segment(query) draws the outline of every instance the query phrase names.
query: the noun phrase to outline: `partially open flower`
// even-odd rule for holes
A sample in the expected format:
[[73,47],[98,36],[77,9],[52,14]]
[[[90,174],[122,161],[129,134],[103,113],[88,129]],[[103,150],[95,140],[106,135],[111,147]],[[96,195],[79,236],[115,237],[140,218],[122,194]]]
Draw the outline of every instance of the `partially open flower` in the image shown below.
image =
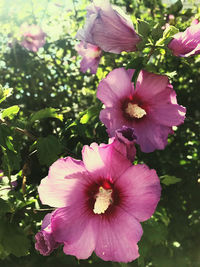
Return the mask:
[[96,73],[100,60],[102,52],[100,48],[97,46],[87,43],[85,43],[81,41],[75,48],[77,51],[83,58],[81,61],[80,66],[80,70],[84,73],[88,70],[86,69],[90,69],[91,73],[94,74]]
[[136,45],[140,42],[140,38],[135,31],[131,20],[122,10],[116,7],[111,6],[108,0],[104,0],[103,2],[99,0],[94,0],[93,3],[88,6],[87,11],[87,17],[86,22],[84,28],[78,31],[77,36],[78,39],[90,43],[99,47],[106,52],[119,53],[123,51],[127,51],[128,52],[137,50]]
[[137,138],[136,141],[140,146],[143,152],[151,152],[157,149],[163,149],[167,144],[167,140],[168,134],[172,133],[172,126],[177,126],[184,122],[185,114],[185,108],[177,104],[175,92],[168,80],[167,76],[155,74],[142,70],[139,75],[137,80],[136,89],[131,81],[134,70],[126,70],[123,68],[112,70],[100,83],[97,90],[97,96],[104,104],[106,108],[100,112],[100,120],[105,124],[108,133],[111,137],[115,135],[115,131],[123,126],[132,127]]
[[51,254],[53,250],[57,248],[60,245],[54,239],[53,235],[52,234],[51,223],[51,219],[52,213],[48,213],[44,218],[41,229],[41,231],[36,234],[35,237],[36,242],[35,245],[35,249],[39,251],[41,255],[47,256]]
[[170,42],[168,45],[168,48],[173,51],[172,52],[175,56],[186,57],[198,54],[200,53],[200,23],[196,23],[198,22],[196,20],[191,26],[187,28],[184,32],[180,32],[174,35],[174,37]]
[[59,208],[52,215],[51,223],[54,239],[58,242],[64,243],[64,253],[73,255],[80,259],[86,259],[95,251],[96,255],[104,260],[109,261],[127,262],[132,261],[139,256],[137,243],[140,239],[142,234],[142,228],[139,222],[149,219],[154,212],[160,198],[161,186],[155,170],[151,170],[145,165],[134,165],[121,153],[116,149],[113,143],[106,145],[102,143],[99,147],[95,142],[90,146],[84,146],[82,153],[83,162],[69,157],[57,160],[50,168],[48,176],[42,180],[39,189],[39,195],[42,203]]
[[132,162],[133,162],[136,154],[136,150],[135,146],[136,140],[137,139],[134,133],[134,129],[129,127],[123,126],[122,127],[122,128],[116,130],[115,133],[115,137],[109,139],[109,143],[112,143],[113,141],[113,145],[118,152],[124,155],[128,159]]
[[21,25],[20,31],[21,29],[22,40],[21,45],[27,49],[28,50],[35,52],[37,52],[39,48],[44,46],[45,42],[45,37],[46,35],[38,25],[29,25],[25,23]]

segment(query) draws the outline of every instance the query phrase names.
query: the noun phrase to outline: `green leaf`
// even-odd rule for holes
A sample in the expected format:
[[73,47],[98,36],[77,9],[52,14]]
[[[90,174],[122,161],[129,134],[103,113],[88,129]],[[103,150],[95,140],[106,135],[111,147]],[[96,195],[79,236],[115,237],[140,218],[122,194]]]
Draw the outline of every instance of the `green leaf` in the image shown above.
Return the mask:
[[160,177],[161,181],[161,183],[167,185],[167,186],[173,184],[175,184],[181,181],[183,179],[179,178],[178,178],[174,176],[165,175]]
[[97,107],[94,106],[86,110],[80,120],[81,125],[82,124],[85,124],[89,121],[94,117],[96,117],[99,113],[99,111]]
[[13,139],[11,135],[12,133],[10,129],[4,124],[1,124],[0,127],[0,145],[6,149],[8,149],[14,152],[15,152],[14,146],[13,145],[11,141]]
[[0,215],[4,214],[11,211],[10,208],[9,204],[8,203],[8,202],[1,198],[0,199]]
[[162,31],[161,27],[159,23],[157,24],[153,27],[153,29],[151,33],[152,39],[155,41],[159,40],[163,35],[163,29]]
[[168,14],[175,14],[176,15],[183,7],[182,1],[180,0],[177,1],[169,7],[168,12]]
[[48,118],[56,118],[62,121],[63,121],[63,116],[62,114],[58,114],[57,112],[58,110],[54,108],[47,108],[40,110],[32,115],[30,119],[30,123],[33,123],[34,121],[43,119]]
[[149,34],[151,30],[149,23],[145,22],[147,21],[142,20],[138,20],[137,29],[138,33],[142,36],[147,37]]
[[15,152],[7,149],[4,153],[2,159],[2,167],[4,171],[5,175],[7,175],[7,177],[10,173],[10,171],[19,170],[20,168],[20,164],[21,158],[20,153]]
[[11,88],[6,88],[6,89],[1,86],[3,85],[0,85],[0,103],[1,103],[8,97],[12,94],[12,90],[14,89]]
[[167,27],[163,33],[163,37],[156,42],[156,46],[164,46],[164,45],[168,44],[175,34],[179,32],[179,30],[175,27],[171,25],[172,26]]
[[40,137],[37,142],[37,152],[39,160],[42,165],[46,165],[49,166],[55,161],[59,158],[59,154],[62,152],[62,148],[60,143],[58,139],[54,136],[52,135],[50,135],[46,137]]
[[144,64],[143,65],[144,57],[138,57],[132,60],[127,64],[126,69],[142,69],[142,68]]
[[3,110],[2,114],[2,118],[9,117],[7,118],[12,119],[14,116],[15,115],[19,112],[19,108],[20,109],[18,105],[13,105],[15,106],[12,106],[8,108]]
[[2,247],[6,252],[10,254],[11,253],[16,256],[19,257],[26,255],[30,246],[30,242],[29,240],[22,229],[18,226],[14,224],[8,222],[4,220],[1,220],[0,223],[0,243]]

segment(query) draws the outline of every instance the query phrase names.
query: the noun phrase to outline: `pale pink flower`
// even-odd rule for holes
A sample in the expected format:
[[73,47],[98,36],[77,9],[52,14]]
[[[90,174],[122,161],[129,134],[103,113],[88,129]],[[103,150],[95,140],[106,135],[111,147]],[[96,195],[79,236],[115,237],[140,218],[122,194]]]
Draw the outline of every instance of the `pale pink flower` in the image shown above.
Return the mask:
[[44,218],[43,222],[42,223],[41,231],[36,234],[35,237],[36,242],[35,245],[35,249],[39,251],[41,255],[47,256],[51,254],[53,250],[57,248],[60,244],[54,240],[54,238],[52,234],[51,223],[51,221],[52,213],[48,213]]
[[200,53],[200,23],[196,23],[197,21],[194,22],[194,23],[183,32],[178,32],[180,33],[175,34],[173,38],[168,45],[168,48],[173,51],[172,52],[175,56],[186,57],[198,54]]
[[84,146],[82,153],[83,160],[76,160],[70,157],[60,159],[55,162],[50,168],[48,176],[42,180],[39,189],[39,195],[42,203],[57,207],[51,218],[51,225],[54,238],[57,242],[64,243],[64,253],[75,256],[79,259],[85,259],[89,257],[93,251],[101,258],[106,261],[129,262],[134,260],[139,256],[137,243],[140,239],[142,234],[142,229],[140,222],[149,219],[154,212],[160,197],[161,189],[159,179],[155,171],[150,169],[145,165],[134,165],[121,153],[115,147],[113,143],[106,145],[102,143],[99,147],[95,142],[90,146]]
[[97,96],[103,103],[106,107],[100,113],[100,120],[104,123],[107,128],[107,131],[110,137],[115,136],[115,131],[123,126],[132,127],[137,138],[136,141],[140,146],[143,152],[151,152],[157,149],[164,149],[167,144],[167,140],[168,134],[172,133],[172,126],[177,126],[184,122],[186,108],[177,104],[175,92],[168,80],[167,76],[155,74],[142,70],[139,74],[135,88],[131,80],[134,70],[126,70],[123,68],[112,70],[100,83],[97,90]]
[[138,50],[136,46],[141,40],[138,34],[135,31],[131,19],[119,8],[111,6],[108,0],[100,1],[102,0],[95,0],[87,7],[87,18],[83,29],[79,30],[77,34],[78,39],[97,46],[106,52],[119,53],[123,51],[129,52]]
[[87,43],[85,43],[81,41],[77,46],[75,46],[76,51],[83,57],[80,64],[80,70],[84,73],[88,70],[86,69],[90,69],[91,73],[94,74],[96,73],[100,60],[102,53],[101,49],[97,46]]
[[37,52],[39,48],[44,46],[45,42],[45,37],[46,35],[38,25],[29,25],[25,23],[23,25],[22,23],[21,29],[20,27],[22,38],[21,45],[27,49],[28,50],[35,52]]

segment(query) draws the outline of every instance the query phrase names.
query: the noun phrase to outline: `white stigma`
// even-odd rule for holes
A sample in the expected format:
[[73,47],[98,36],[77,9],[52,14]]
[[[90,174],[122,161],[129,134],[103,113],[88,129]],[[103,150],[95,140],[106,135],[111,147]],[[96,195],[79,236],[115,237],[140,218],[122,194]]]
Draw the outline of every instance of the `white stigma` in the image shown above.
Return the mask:
[[100,186],[99,191],[96,196],[96,200],[94,206],[93,212],[96,214],[101,214],[105,212],[108,208],[109,206],[113,201],[111,196],[112,194],[112,189],[104,189],[102,186],[101,188]]
[[147,114],[145,110],[140,107],[136,104],[128,103],[128,105],[126,109],[125,108],[125,112],[129,115],[134,118],[140,119],[141,118]]

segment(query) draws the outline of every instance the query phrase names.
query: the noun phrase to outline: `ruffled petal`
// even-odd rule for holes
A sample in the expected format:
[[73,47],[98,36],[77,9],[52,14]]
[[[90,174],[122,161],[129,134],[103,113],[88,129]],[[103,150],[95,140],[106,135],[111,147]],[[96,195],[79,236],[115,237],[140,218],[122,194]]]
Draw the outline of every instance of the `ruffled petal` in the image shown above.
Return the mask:
[[138,221],[144,221],[150,218],[154,212],[158,202],[160,199],[161,190],[160,181],[157,175],[155,170],[150,170],[147,166],[143,164],[144,165],[135,165],[128,168],[126,172],[122,174],[122,176],[116,181],[115,186],[120,188],[122,196],[124,196],[122,200],[122,208],[135,217]]
[[119,69],[115,69],[108,74],[106,78],[101,81],[97,89],[97,98],[98,98],[108,107],[114,107],[119,106],[121,99],[125,98],[130,95],[133,89],[130,77],[130,74],[123,68],[117,68]]
[[83,174],[84,174],[86,170],[85,170],[83,162],[81,160],[77,160],[70,157],[65,157],[67,158],[61,158],[59,159],[51,165],[49,170],[48,177],[50,179],[58,179],[60,180],[68,178],[81,178]]
[[100,177],[110,179],[113,181],[119,177],[130,165],[131,167],[131,162],[127,159],[125,155],[124,155],[115,148],[115,143],[113,143],[106,145],[99,146],[95,143],[94,143],[90,146],[84,146],[83,150],[82,151],[82,155],[83,161],[87,170],[91,173],[91,179],[96,179]]
[[151,112],[151,114],[155,121],[160,124],[167,126],[177,126],[183,123],[185,118],[186,108],[177,104],[163,104],[155,106],[154,111]]
[[135,93],[136,93],[142,98],[140,99],[148,100],[152,98],[156,95],[164,90],[165,90],[168,85],[169,81],[167,76],[163,75],[160,75],[141,70],[138,77],[136,87]]
[[96,255],[106,261],[130,262],[139,257],[137,242],[139,241],[143,233],[142,228],[139,222],[135,218],[119,207],[117,211],[114,216],[107,218],[102,218],[102,220],[99,220],[99,230],[98,241],[95,250]]
[[150,118],[146,117],[141,121],[136,124],[133,125],[134,131],[135,129],[135,134],[137,138],[136,141],[140,146],[142,151],[147,153],[152,152],[157,149],[161,149],[160,150],[164,149],[167,144],[167,142],[168,134],[173,133],[172,128],[167,126],[157,124],[152,118]]

